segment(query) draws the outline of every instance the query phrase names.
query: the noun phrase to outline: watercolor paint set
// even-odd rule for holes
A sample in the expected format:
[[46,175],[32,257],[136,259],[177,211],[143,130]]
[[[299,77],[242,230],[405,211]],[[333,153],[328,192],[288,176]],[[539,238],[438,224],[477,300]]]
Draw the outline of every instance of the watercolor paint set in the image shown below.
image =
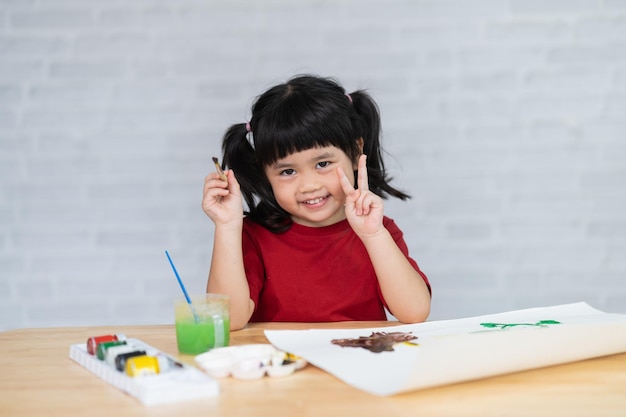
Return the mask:
[[219,395],[219,385],[216,380],[195,367],[178,362],[174,358],[155,348],[137,339],[128,339],[123,335],[106,335],[89,338],[87,343],[74,344],[70,346],[69,357],[76,362],[103,380],[135,398],[145,405],[153,405],[202,398],[213,397]]

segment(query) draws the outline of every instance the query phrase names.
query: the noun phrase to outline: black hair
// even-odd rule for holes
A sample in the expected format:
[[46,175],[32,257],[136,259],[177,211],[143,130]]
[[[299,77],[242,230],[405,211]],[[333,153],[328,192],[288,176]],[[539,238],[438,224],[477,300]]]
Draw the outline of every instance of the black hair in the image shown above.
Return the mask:
[[383,161],[380,140],[380,117],[377,105],[367,92],[359,90],[348,95],[338,82],[332,79],[309,75],[300,75],[271,88],[257,98],[252,108],[251,122],[232,125],[225,134],[222,145],[224,167],[232,168],[241,187],[242,194],[248,208],[247,216],[273,232],[281,232],[289,229],[291,222],[290,215],[278,205],[263,168],[293,153],[317,147],[334,146],[341,150],[355,163],[361,152],[358,139],[363,138],[363,151],[367,156],[368,181],[370,190],[381,197],[393,196],[404,200],[411,197],[390,185]]

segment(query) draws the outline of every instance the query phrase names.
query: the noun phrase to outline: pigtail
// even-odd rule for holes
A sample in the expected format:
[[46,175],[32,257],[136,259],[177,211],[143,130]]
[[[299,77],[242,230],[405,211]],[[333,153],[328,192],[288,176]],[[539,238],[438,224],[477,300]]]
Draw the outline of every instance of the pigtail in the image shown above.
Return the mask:
[[222,145],[223,155],[223,166],[233,170],[240,185],[243,198],[249,209],[253,209],[255,205],[254,192],[254,185],[264,178],[257,165],[254,154],[254,149],[247,139],[246,124],[240,123],[231,126],[227,131],[224,137]]
[[278,205],[273,194],[271,186],[258,162],[253,144],[248,141],[249,124],[240,123],[230,127],[225,134],[222,145],[224,166],[232,169],[239,183],[243,198],[248,208],[246,215],[252,220],[275,232],[287,231],[291,223],[289,214]]
[[356,114],[356,120],[352,123],[356,123],[357,129],[364,141],[363,152],[367,157],[368,179],[370,190],[376,194],[384,198],[388,195],[405,200],[411,196],[390,185],[392,178],[387,175],[382,155],[383,151],[380,142],[380,137],[381,127],[380,116],[378,107],[369,94],[362,90],[359,90],[349,94]]

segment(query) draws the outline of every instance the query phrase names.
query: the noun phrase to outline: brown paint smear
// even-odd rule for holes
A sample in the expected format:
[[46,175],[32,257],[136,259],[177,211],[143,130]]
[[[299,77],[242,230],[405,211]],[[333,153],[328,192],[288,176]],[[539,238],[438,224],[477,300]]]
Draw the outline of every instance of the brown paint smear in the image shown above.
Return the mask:
[[393,345],[397,343],[406,342],[417,339],[417,336],[412,335],[411,333],[399,332],[372,332],[371,336],[361,336],[357,338],[337,339],[331,340],[331,343],[344,347],[360,347],[375,353],[379,353],[385,351],[394,351]]

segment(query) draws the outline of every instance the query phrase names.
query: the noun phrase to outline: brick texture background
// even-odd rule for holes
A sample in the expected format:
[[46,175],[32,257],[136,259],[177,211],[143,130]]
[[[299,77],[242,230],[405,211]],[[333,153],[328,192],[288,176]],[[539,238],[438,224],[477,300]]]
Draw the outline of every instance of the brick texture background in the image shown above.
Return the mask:
[[111,324],[172,323],[172,299],[181,294],[163,251],[168,248],[190,292],[204,292],[211,253],[213,225],[200,208],[203,178],[212,169],[211,156],[218,154],[222,134],[230,124],[248,120],[251,101],[269,86],[303,72],[337,77],[349,91],[367,87],[380,104],[388,162],[397,184],[415,196],[410,202],[388,201],[386,211],[403,229],[412,254],[431,279],[434,290],[432,320],[580,301],[608,311],[626,313],[626,2],[619,0],[472,0],[350,1],[156,0],[0,0],[0,328]]

